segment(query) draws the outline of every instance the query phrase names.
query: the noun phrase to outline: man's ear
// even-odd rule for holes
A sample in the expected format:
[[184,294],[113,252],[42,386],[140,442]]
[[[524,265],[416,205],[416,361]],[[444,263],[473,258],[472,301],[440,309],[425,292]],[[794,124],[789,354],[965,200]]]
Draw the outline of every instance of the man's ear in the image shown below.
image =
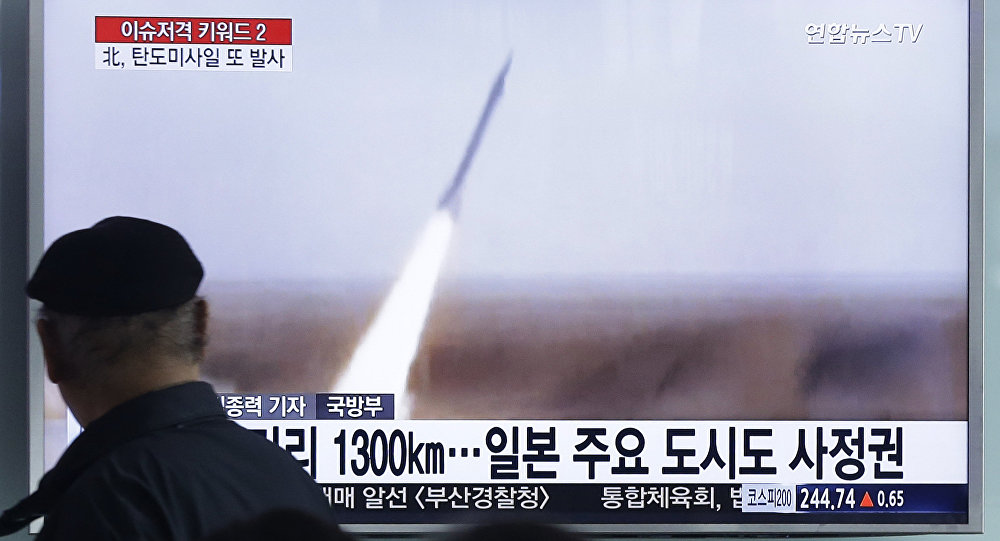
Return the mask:
[[209,314],[207,301],[203,298],[197,300],[195,304],[195,319],[196,331],[198,335],[203,337],[207,336],[207,327]]
[[194,316],[195,334],[198,345],[198,362],[204,361],[205,352],[205,348],[208,342],[208,325],[209,311],[207,302],[202,297],[196,301],[195,305]]
[[66,379],[70,376],[71,372],[68,359],[62,343],[57,336],[55,327],[51,322],[45,319],[37,319],[36,326],[41,342],[47,371],[49,378],[52,382],[57,384]]

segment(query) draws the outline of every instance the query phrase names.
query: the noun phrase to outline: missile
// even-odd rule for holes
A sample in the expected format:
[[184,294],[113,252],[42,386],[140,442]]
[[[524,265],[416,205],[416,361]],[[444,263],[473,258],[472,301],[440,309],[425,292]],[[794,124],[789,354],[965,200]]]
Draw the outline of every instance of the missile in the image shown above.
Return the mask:
[[451,182],[439,200],[438,206],[439,210],[447,209],[453,216],[457,215],[461,199],[461,192],[466,174],[479,145],[493,111],[503,92],[506,75],[510,67],[512,60],[512,53],[507,59],[496,78],[481,114],[477,125],[468,144],[461,162]]

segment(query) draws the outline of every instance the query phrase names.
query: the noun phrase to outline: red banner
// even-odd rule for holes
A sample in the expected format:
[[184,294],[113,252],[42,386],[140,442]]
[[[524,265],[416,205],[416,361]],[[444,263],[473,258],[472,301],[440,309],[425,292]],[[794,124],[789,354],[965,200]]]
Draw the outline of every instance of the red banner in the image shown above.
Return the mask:
[[97,16],[95,20],[95,43],[149,43],[216,44],[279,45],[291,45],[292,19],[208,18],[165,17],[123,17]]

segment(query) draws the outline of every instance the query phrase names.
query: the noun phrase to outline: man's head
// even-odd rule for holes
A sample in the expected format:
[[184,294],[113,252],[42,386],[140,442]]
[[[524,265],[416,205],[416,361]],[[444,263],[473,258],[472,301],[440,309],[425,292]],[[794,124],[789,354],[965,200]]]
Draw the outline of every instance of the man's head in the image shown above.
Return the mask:
[[59,385],[65,399],[83,425],[121,401],[154,389],[197,378],[199,362],[203,359],[206,338],[207,304],[195,294],[203,275],[202,266],[181,234],[165,225],[137,218],[115,217],[106,219],[87,229],[72,232],[56,240],[44,255],[27,286],[28,296],[44,303],[37,322],[50,379]]

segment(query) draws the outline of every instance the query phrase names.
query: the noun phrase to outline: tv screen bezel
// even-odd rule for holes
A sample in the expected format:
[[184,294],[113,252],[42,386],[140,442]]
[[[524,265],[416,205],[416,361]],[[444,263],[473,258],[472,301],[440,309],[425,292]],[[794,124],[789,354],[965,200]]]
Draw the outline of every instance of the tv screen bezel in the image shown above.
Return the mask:
[[[968,282],[968,342],[969,354],[968,391],[969,511],[967,524],[678,524],[645,525],[625,524],[568,526],[586,533],[629,535],[641,534],[738,535],[758,534],[817,535],[941,533],[981,533],[984,526],[984,378],[985,152],[985,26],[984,0],[969,0],[968,5]],[[44,87],[43,42],[44,0],[30,0],[29,97],[28,266],[33,269],[43,253],[44,195]],[[31,485],[36,486],[43,473],[42,399],[45,379],[40,344],[32,331],[29,341],[29,468]],[[349,530],[367,534],[390,535],[439,531],[447,525],[372,524],[348,526]],[[33,320],[37,304],[32,302],[25,317],[29,322]]]

